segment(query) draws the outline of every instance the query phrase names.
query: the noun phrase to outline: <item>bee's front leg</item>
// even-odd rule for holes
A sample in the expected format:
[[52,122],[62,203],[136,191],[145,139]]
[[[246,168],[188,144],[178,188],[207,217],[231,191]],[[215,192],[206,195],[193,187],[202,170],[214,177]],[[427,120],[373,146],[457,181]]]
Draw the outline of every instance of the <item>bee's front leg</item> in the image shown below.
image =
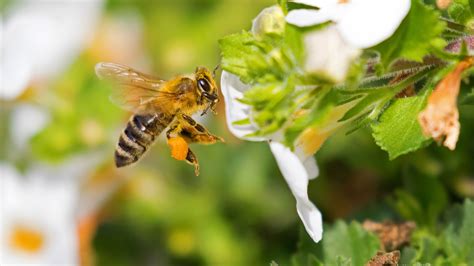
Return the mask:
[[184,114],[180,114],[181,120],[182,122],[180,134],[183,137],[189,142],[205,144],[213,144],[218,141],[225,142],[222,138],[214,135],[209,132],[205,127],[199,124],[193,119],[189,116]]

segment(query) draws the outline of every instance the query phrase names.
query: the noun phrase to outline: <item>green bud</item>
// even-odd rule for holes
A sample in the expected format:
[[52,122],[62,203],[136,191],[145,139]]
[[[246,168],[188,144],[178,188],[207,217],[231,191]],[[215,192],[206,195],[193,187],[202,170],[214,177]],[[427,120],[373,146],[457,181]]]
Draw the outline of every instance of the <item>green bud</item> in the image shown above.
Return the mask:
[[281,35],[284,31],[285,25],[285,16],[281,8],[275,5],[267,8],[263,9],[259,14],[253,21],[252,28],[251,30],[254,36],[258,39],[263,37],[264,35],[273,34]]

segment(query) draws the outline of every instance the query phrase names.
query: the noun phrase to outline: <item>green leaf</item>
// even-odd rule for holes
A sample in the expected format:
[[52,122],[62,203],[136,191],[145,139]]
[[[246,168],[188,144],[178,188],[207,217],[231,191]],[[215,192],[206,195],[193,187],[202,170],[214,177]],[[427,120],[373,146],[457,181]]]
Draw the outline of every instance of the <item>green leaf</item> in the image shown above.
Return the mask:
[[329,228],[325,228],[323,239],[320,243],[314,243],[307,235],[303,228],[300,233],[300,239],[298,245],[298,252],[292,258],[292,266],[308,266],[331,265],[365,265],[377,252],[380,248],[380,241],[376,235],[363,229],[361,225],[357,222],[352,222],[349,224],[340,220]]
[[426,137],[423,134],[417,118],[419,113],[425,106],[429,91],[426,91],[423,95],[395,100],[393,104],[384,112],[380,118],[380,122],[372,126],[373,132],[373,136],[376,142],[381,148],[389,153],[390,161],[401,155],[418,149],[421,147],[426,146],[430,139]]
[[416,265],[429,263],[433,265],[474,265],[474,203],[470,200],[466,200],[462,207],[457,205],[450,209],[446,214],[447,223],[437,230],[427,230],[423,228],[418,229],[413,233],[410,247],[405,247],[402,251],[402,255],[399,264]]
[[[466,200],[463,207],[462,216],[454,216],[449,226],[446,231],[446,241],[444,248],[448,258],[448,262],[452,265],[463,263],[470,265],[474,265],[474,203],[470,200]],[[462,220],[461,224],[456,218]]]
[[414,196],[407,192],[399,189],[395,191],[394,195],[389,198],[389,202],[392,206],[399,214],[402,217],[406,220],[411,220],[416,222],[423,221],[423,212],[422,207],[418,200]]
[[[324,234],[323,243],[324,261],[325,265],[365,265],[376,253],[380,247],[379,239],[373,234],[366,231],[362,228],[360,224],[353,222],[349,225],[342,221],[337,221],[331,229]],[[350,259],[350,264],[346,264],[348,259]]]
[[467,22],[473,18],[474,2],[474,1],[470,0],[454,0],[450,5],[448,9],[448,13],[451,18],[457,22],[462,24],[466,24]]
[[412,0],[411,8],[407,16],[393,35],[388,39],[373,48],[380,53],[381,59],[381,63],[386,70],[394,60],[401,58],[418,61],[420,61],[428,54],[434,50],[442,50],[445,45],[445,41],[440,36],[446,26],[444,22],[439,19],[440,14],[432,8],[426,5],[420,0]]
[[223,69],[228,71],[238,76],[244,81],[250,80],[251,76],[250,69],[248,63],[249,55],[259,54],[258,50],[255,46],[247,45],[255,40],[251,33],[246,31],[242,31],[241,33],[229,35],[219,41],[219,44],[222,56],[222,65]]
[[320,243],[316,244],[308,235],[303,226],[299,227],[299,239],[297,245],[297,252],[291,258],[291,266],[314,266],[325,265],[317,258],[322,256],[322,246]]
[[286,0],[277,0],[278,5],[280,6],[284,13],[285,14],[289,13],[288,12],[288,1]]

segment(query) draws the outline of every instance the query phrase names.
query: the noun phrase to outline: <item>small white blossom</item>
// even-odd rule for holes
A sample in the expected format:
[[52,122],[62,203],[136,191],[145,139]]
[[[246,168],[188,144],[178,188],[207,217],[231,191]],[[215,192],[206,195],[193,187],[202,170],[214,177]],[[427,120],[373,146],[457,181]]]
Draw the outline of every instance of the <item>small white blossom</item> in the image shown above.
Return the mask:
[[[80,218],[78,214],[84,206],[79,206],[81,195],[80,189],[84,179],[98,163],[97,156],[93,154],[84,154],[84,155],[72,158],[60,165],[51,165],[35,163],[23,174],[18,173],[13,166],[4,162],[0,162],[0,265],[79,265],[77,226]],[[93,210],[85,206],[89,210]]]
[[13,167],[5,164],[0,164],[0,181],[2,186],[0,216],[0,265],[32,264],[53,265],[78,265],[76,227],[74,214],[78,187],[70,180],[54,180],[49,176],[45,176],[46,172],[36,170],[24,176],[20,175]]
[[30,104],[20,104],[16,105],[11,114],[10,134],[12,142],[12,148],[22,151],[28,149],[28,143],[32,137],[42,129],[46,125],[50,118],[47,112],[41,107]]
[[409,11],[411,3],[411,0],[294,0],[293,2],[300,3],[319,8],[320,9],[298,9],[290,11],[286,18],[287,22],[302,27],[315,25],[331,21],[334,23],[342,37],[349,45],[363,49],[371,47],[389,38],[396,30]]
[[2,85],[0,89],[0,99],[12,100],[19,96],[30,84],[31,80],[48,79],[58,74],[71,63],[81,50],[92,33],[93,27],[100,13],[102,0],[92,0],[90,1],[22,1],[14,2],[6,12],[5,17],[0,17],[0,29],[3,39],[1,43],[0,73],[2,74]]
[[295,153],[281,143],[281,136],[277,134],[265,137],[247,137],[246,135],[254,132],[258,128],[251,123],[246,125],[234,125],[234,122],[244,119],[251,119],[251,107],[241,103],[237,100],[243,97],[243,92],[250,87],[242,83],[238,77],[230,73],[223,71],[221,78],[221,87],[226,106],[226,116],[229,129],[236,136],[243,139],[255,141],[269,141],[271,150],[276,160],[281,172],[288,184],[297,202],[296,206],[298,214],[311,238],[317,243],[322,237],[322,217],[320,212],[313,203],[308,199],[307,188],[309,180],[316,178],[318,174],[318,168],[315,160],[312,154],[304,154],[302,147],[297,146]]

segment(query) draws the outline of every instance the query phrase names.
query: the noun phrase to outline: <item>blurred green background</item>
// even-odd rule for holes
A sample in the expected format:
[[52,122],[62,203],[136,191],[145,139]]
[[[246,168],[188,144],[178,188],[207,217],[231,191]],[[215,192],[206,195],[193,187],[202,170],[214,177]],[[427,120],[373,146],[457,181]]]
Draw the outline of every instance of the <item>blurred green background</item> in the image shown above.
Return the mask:
[[[192,166],[173,160],[169,155],[169,150],[163,140],[158,141],[151,151],[134,167],[115,170],[112,162],[115,143],[130,114],[113,105],[108,98],[113,86],[97,79],[94,72],[94,65],[101,61],[122,63],[166,79],[176,74],[192,72],[196,66],[201,65],[212,68],[220,62],[217,40],[226,35],[251,27],[251,21],[262,8],[273,4],[274,0],[189,0],[139,1],[111,0],[106,3],[94,37],[90,44],[66,71],[45,90],[28,89],[20,101],[32,101],[46,108],[51,113],[51,122],[29,141],[31,149],[18,153],[11,153],[5,148],[1,148],[1,158],[14,162],[22,169],[26,169],[30,163],[37,160],[59,163],[77,154],[88,152],[100,153],[101,163],[91,180],[111,179],[125,180],[93,218],[92,248],[81,254],[98,265],[267,265],[273,260],[287,266],[292,254],[296,252],[301,223],[295,209],[295,201],[280,172],[266,143],[253,143],[237,140],[226,128],[223,102],[219,105],[217,117],[209,114],[204,122],[211,131],[225,139],[227,143],[208,146],[193,145],[201,166],[201,175],[195,178]],[[387,154],[375,145],[367,128],[347,136],[342,132],[330,139],[316,156],[321,172],[320,176],[310,183],[309,196],[322,211],[325,221],[329,223],[338,218],[363,220],[368,217],[373,219],[398,218],[415,220],[419,224],[435,228],[437,218],[450,203],[474,196],[474,148],[473,135],[474,106],[460,107],[462,129],[457,151],[451,152],[434,144],[427,148],[389,162]],[[2,123],[1,138],[8,140],[8,123]],[[10,119],[8,106],[0,119],[6,121]]]

